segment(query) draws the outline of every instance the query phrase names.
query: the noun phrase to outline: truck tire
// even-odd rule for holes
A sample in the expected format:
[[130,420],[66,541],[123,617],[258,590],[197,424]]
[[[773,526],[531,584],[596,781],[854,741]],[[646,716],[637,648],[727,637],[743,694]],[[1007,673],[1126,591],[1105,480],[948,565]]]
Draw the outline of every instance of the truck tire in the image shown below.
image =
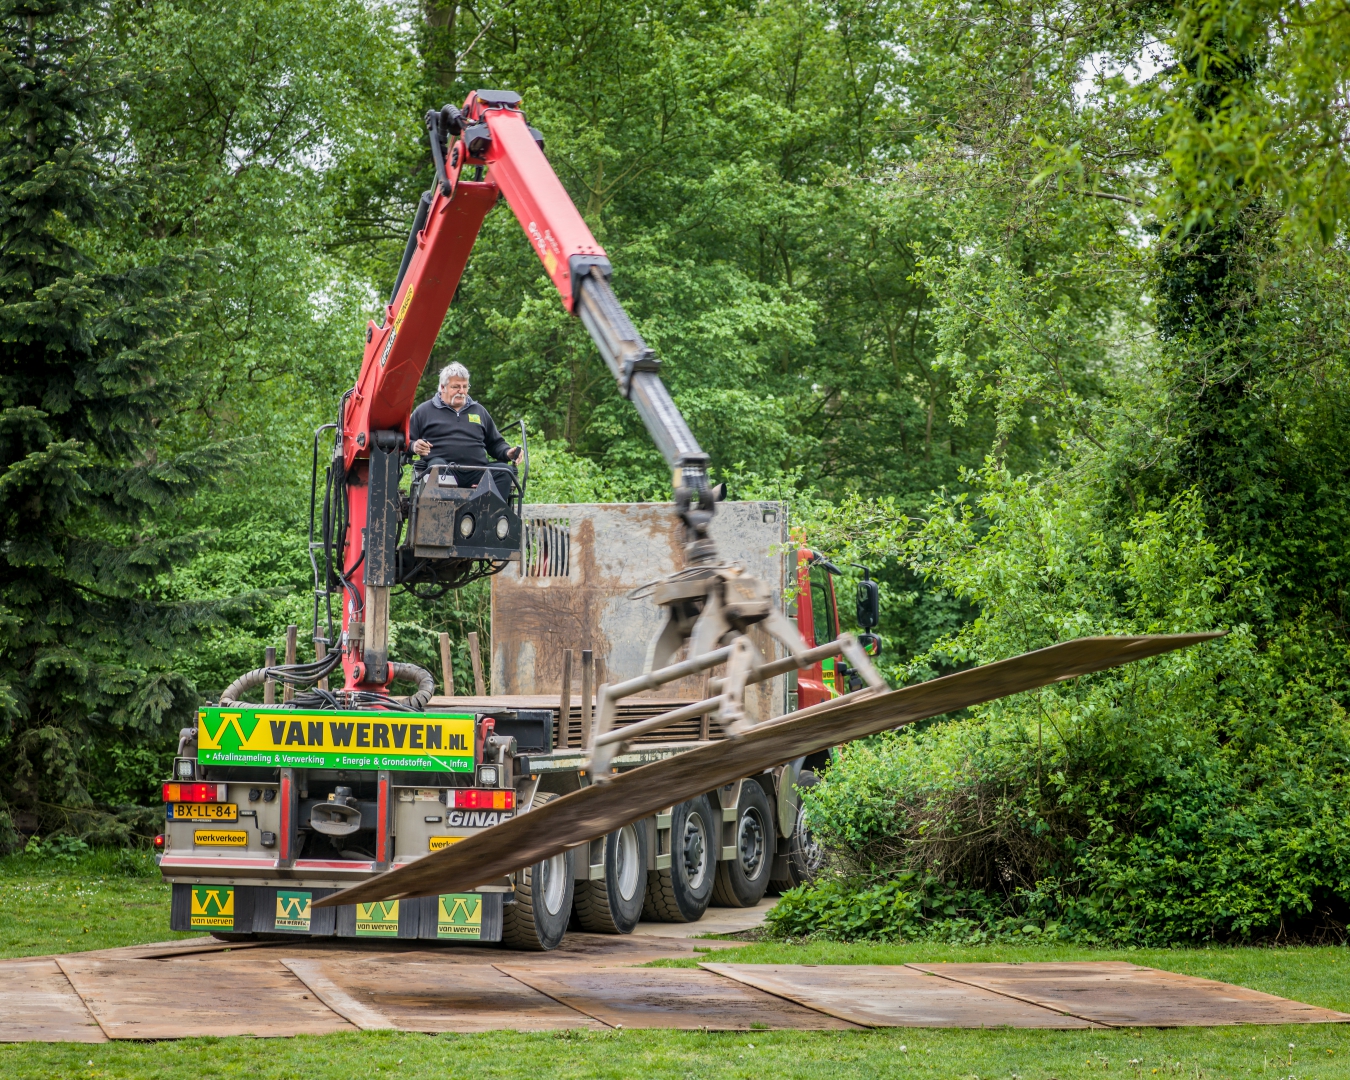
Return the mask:
[[644,821],[622,827],[609,835],[605,845],[605,880],[578,882],[575,891],[575,914],[581,929],[591,932],[613,934],[631,934],[643,914],[647,871],[647,832]]
[[[557,947],[565,935],[572,912],[574,889],[573,871],[574,853],[569,850],[518,871],[513,903],[505,904],[503,916],[502,940],[503,946],[530,951],[548,951]],[[535,798],[536,806],[559,796],[548,793],[539,793]]]
[[[793,832],[788,839],[787,878],[774,878],[769,885],[775,892],[782,893],[812,880],[819,872],[823,863],[823,852],[813,836],[804,818],[804,809],[799,801]],[[798,776],[797,788],[804,791],[816,785],[819,780],[813,771],[803,770]]]
[[737,808],[734,838],[736,853],[733,859],[717,863],[712,903],[726,907],[752,907],[760,901],[768,889],[776,847],[776,835],[771,806],[763,788],[752,778],[742,782]]
[[673,807],[671,822],[671,865],[668,869],[648,871],[643,913],[645,918],[662,922],[693,922],[702,917],[710,902],[715,874],[715,838],[713,809],[706,794]]

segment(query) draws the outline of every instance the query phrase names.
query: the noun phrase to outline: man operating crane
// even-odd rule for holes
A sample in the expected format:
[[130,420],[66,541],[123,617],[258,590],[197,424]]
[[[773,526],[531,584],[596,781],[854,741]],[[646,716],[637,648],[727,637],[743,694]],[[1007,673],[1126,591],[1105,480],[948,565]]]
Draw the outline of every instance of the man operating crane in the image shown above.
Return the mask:
[[470,374],[464,365],[454,361],[440,371],[438,393],[415,409],[410,417],[409,432],[413,452],[423,459],[416,468],[419,476],[432,464],[455,465],[455,481],[459,486],[472,487],[482,474],[478,469],[465,470],[461,466],[487,466],[489,453],[496,462],[517,462],[521,455],[521,447],[510,447],[487,410],[469,396]]

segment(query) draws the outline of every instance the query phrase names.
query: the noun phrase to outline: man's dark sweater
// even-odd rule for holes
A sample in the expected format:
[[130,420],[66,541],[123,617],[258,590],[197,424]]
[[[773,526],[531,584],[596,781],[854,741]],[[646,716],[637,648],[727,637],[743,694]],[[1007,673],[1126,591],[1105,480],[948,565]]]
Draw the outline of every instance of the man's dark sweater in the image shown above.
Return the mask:
[[487,465],[489,451],[495,461],[506,461],[510,446],[499,431],[487,410],[471,398],[458,412],[444,403],[438,394],[414,409],[410,421],[410,444],[424,439],[431,443],[432,451],[423,464]]

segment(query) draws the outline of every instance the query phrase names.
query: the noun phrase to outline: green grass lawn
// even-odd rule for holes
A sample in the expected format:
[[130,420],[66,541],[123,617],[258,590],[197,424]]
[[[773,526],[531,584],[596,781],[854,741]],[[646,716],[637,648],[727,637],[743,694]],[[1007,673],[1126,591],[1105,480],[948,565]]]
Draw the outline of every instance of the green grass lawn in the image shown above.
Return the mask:
[[0,1074],[8,1080],[101,1077],[200,1080],[239,1077],[261,1080],[372,1078],[382,1076],[457,1078],[614,1078],[839,1080],[843,1077],[1008,1080],[1065,1080],[1154,1077],[1184,1080],[1257,1077],[1266,1080],[1341,1080],[1350,1075],[1350,1033],[1337,1026],[1312,1027],[1068,1032],[999,1030],[973,1031],[914,1029],[847,1033],[769,1032],[736,1035],[641,1031],[605,1033],[524,1035],[508,1032],[468,1036],[367,1033],[281,1039],[197,1039],[155,1044],[123,1043],[98,1045],[32,1044],[0,1047]]
[[[1265,1080],[1346,1080],[1350,1075],[1350,1025],[1167,1030],[1055,1031],[906,1029],[842,1033],[760,1032],[738,1035],[642,1031],[454,1036],[371,1033],[283,1039],[196,1039],[159,1043],[0,1045],[0,1078],[19,1080],[75,1077],[210,1080],[218,1078],[343,1080],[384,1076],[526,1078],[760,1078],[813,1080],[923,1078],[942,1080],[1078,1080],[1082,1078],[1261,1078]],[[154,866],[101,851],[64,865],[15,857],[0,860],[0,956],[19,956],[167,940],[169,889],[145,874]],[[798,945],[765,942],[715,954],[727,962],[848,963],[1118,959],[1226,981],[1350,1012],[1350,950],[1342,948],[1210,949],[1116,951],[1047,947],[868,946],[821,943]],[[685,967],[694,961],[661,961]]]
[[169,932],[170,887],[164,883],[150,853],[100,850],[74,857],[36,859],[21,855],[0,858],[0,957],[16,957],[80,951],[160,941],[195,935]]

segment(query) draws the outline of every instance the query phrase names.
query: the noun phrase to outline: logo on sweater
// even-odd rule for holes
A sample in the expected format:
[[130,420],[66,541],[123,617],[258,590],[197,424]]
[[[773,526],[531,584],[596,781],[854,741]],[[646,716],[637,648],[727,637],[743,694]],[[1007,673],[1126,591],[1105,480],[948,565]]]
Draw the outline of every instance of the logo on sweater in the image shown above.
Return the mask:
[[468,420],[473,423],[481,425],[482,422],[479,414],[469,413],[468,416]]

